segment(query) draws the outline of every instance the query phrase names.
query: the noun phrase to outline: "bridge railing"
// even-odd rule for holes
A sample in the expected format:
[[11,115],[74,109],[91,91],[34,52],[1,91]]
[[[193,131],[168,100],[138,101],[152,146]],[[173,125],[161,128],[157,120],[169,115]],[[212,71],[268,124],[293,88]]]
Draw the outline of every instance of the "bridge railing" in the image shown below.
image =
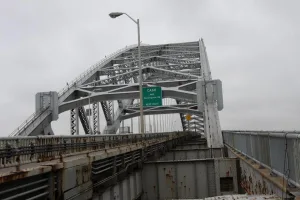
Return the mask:
[[[32,124],[32,122],[39,118],[44,112],[47,112],[48,107],[44,108],[43,108],[35,112],[31,115],[20,125],[11,133],[10,132],[9,136],[15,136],[19,133],[24,131],[28,126],[30,124]],[[49,110],[48,112],[50,113]]]
[[283,176],[292,184],[299,187],[300,185],[300,132],[258,131],[223,131],[224,143],[232,148],[236,150],[258,163],[263,167],[268,168],[276,175]]
[[85,152],[89,152],[125,145],[131,144],[154,139],[164,139],[169,140],[186,135],[188,133],[182,132],[169,132],[171,133],[140,134],[109,135],[94,135],[72,136],[37,136],[15,137],[10,137],[0,138],[0,169],[5,167],[18,166],[22,164],[40,162],[48,161],[58,159],[63,155],[70,155]]
[[[93,74],[98,68],[103,66],[103,65],[109,61],[115,56],[127,50],[137,46],[138,45],[131,45],[121,49],[111,54],[105,58],[93,65],[88,69],[77,77],[66,86],[58,92],[58,96],[60,97],[64,94],[71,88],[75,86],[76,88],[76,83],[77,85],[79,81]],[[35,112],[29,117],[19,126],[11,133],[10,132],[9,136],[16,136],[23,131],[34,121],[39,118],[39,116],[45,112],[48,108],[49,107],[46,108]],[[142,44],[145,45],[147,44]]]
[[111,59],[122,52],[123,52],[129,49],[136,47],[138,45],[129,45],[131,46],[127,46],[124,48],[120,49],[117,51],[113,53],[101,60],[95,64],[93,65],[88,69],[77,77],[72,81],[69,84],[69,86],[65,86],[62,90],[58,92],[59,97],[63,95],[70,87],[75,86],[81,80],[86,77],[88,77],[94,73],[95,73],[96,70],[98,70],[98,68],[103,66],[103,64],[107,64],[105,63],[111,60]]

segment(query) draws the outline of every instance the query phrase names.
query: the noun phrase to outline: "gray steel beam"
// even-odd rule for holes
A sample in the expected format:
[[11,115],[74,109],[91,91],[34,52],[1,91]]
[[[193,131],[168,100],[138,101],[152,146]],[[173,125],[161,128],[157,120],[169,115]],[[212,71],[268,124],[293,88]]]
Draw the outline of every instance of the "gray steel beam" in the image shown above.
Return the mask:
[[78,108],[73,108],[75,109],[71,109],[70,112],[70,127],[71,135],[78,135],[79,133],[79,123],[78,119],[79,115],[78,112]]
[[[111,106],[108,101],[101,101],[101,104],[105,118],[108,125],[111,125],[113,122],[111,111],[110,105]],[[91,103],[97,103],[95,102],[91,101],[93,102]]]
[[[133,104],[134,99],[127,99],[123,100],[118,100],[119,106],[114,116],[113,123],[111,124],[107,124],[107,125],[104,130],[105,130],[106,133],[111,134],[115,134],[119,128],[122,120],[121,117],[124,111],[123,111],[125,107],[127,107]],[[137,90],[139,89],[137,83],[137,78],[136,80],[134,79],[135,84],[127,85],[129,84],[121,86],[119,89],[114,89],[108,92],[118,92],[130,90],[132,91]],[[147,76],[145,80],[147,80],[150,78],[148,77]]]
[[[167,114],[182,113],[199,114],[199,112],[198,110],[182,108],[177,108],[179,109],[171,109],[155,110],[145,110],[145,115],[150,115]],[[139,116],[139,112],[136,112],[121,116],[121,120],[123,120]]]
[[[101,101],[108,101],[126,99],[132,98],[135,99],[139,99],[139,91],[128,91],[126,92],[116,92],[110,93],[104,92],[106,93],[99,92],[101,93],[96,93],[90,97],[87,97],[82,98],[62,103],[59,107],[59,113],[65,112],[66,111],[77,107],[80,106],[88,105],[89,103],[89,98],[90,98],[90,103],[93,103]],[[175,89],[163,88],[162,89],[162,94],[163,98],[167,98],[180,99],[184,100],[187,102],[197,102],[197,95],[195,92],[183,91],[179,91]]]
[[[205,127],[205,133],[207,140],[208,147],[215,148],[222,148],[224,144],[223,143],[222,133],[221,130],[216,101],[211,101],[211,93],[214,93],[208,88],[206,88],[206,84],[205,86],[201,86],[203,91],[204,91],[205,97],[204,105]],[[199,42],[199,48],[200,60],[202,68],[202,75],[204,79],[204,82],[208,82],[212,80],[210,68],[206,51],[206,48],[202,39]]]
[[[96,75],[98,70],[99,72],[99,69],[104,67],[108,65],[111,61],[113,59],[119,56],[123,53],[127,51],[130,51],[131,49],[136,47],[136,45],[132,45],[134,46],[129,46],[114,53],[109,56],[98,63],[94,65],[86,71],[71,82],[64,88],[59,92],[59,100],[60,104],[62,102],[70,96],[76,90],[78,85],[82,85],[83,84],[89,80]],[[43,131],[44,133],[44,127],[48,126],[52,120],[50,109],[48,107],[48,109],[35,113],[16,129],[12,134],[13,136],[24,135],[24,136],[29,135],[40,135]]]
[[79,118],[80,120],[85,133],[86,134],[90,134],[91,130],[90,132],[91,129],[90,124],[86,115],[86,113],[84,107],[80,106],[82,107],[78,107],[78,112]]
[[[59,93],[59,113],[93,103],[102,102],[101,104],[108,126],[106,129],[118,130],[121,120],[130,117],[135,116],[137,112],[135,108],[131,107],[134,99],[139,99],[138,81],[137,52],[136,45],[119,51],[108,57],[103,61],[95,65],[84,74],[78,77]],[[197,102],[196,81],[206,79],[209,69],[206,54],[202,50],[203,42],[189,42],[183,43],[143,46],[141,50],[142,56],[142,71],[144,78],[144,87],[158,86],[162,87],[163,98],[172,98],[186,104]],[[18,131],[18,133],[25,135],[39,135],[52,120],[51,113],[47,110],[35,116],[33,120],[35,125],[32,127],[26,125],[27,131]],[[196,112],[197,106],[193,107],[183,106],[171,106],[167,108],[151,109],[145,108],[148,114],[155,114],[164,112],[173,113],[179,113],[183,112],[192,113],[192,120],[194,120],[194,115],[200,115],[199,111]],[[114,100],[118,101],[118,109],[115,117],[113,117],[111,105]],[[187,122],[182,113],[181,118],[183,129],[187,127]],[[201,117],[198,116],[196,128],[203,126]],[[109,77],[99,80],[97,80],[100,75],[105,75]],[[218,121],[220,119],[213,119]]]

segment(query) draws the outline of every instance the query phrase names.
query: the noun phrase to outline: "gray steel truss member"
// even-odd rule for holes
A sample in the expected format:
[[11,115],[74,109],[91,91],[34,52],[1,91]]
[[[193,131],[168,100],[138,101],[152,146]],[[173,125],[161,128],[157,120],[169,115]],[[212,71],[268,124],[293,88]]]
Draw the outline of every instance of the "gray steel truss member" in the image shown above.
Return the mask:
[[89,134],[90,132],[90,130],[91,128],[87,117],[86,114],[84,107],[79,107],[78,110],[80,120],[84,130],[85,134]]
[[[143,83],[143,87],[160,86],[162,89],[162,97],[176,100],[177,105],[165,105],[158,107],[144,107],[144,115],[150,115],[179,113],[183,130],[187,132],[189,124],[191,130],[196,131],[203,134],[207,139],[209,147],[218,148],[223,146],[222,137],[218,113],[223,108],[222,89],[221,81],[217,80],[212,80],[211,73],[203,40],[192,42],[141,46],[141,64]],[[78,134],[78,116],[86,134],[91,134],[90,128],[94,130],[92,134],[100,134],[99,101],[106,121],[105,133],[111,134],[115,134],[120,127],[121,121],[139,116],[138,104],[133,104],[135,99],[139,99],[139,83],[138,50],[136,44],[120,50],[106,58],[89,69],[70,83],[63,90],[58,93],[58,97],[57,104],[53,103],[49,107],[45,107],[38,106],[43,110],[38,110],[24,123],[15,131],[10,135],[15,136],[39,135],[45,133],[45,127],[51,130],[50,122],[56,119],[57,113],[60,113],[71,110],[71,134]],[[84,106],[92,103],[92,115],[93,123],[90,125],[85,114]],[[191,114],[191,121],[188,123],[186,119],[186,114]],[[113,109],[113,101],[117,101],[118,105],[115,111]]]
[[100,133],[99,120],[100,120],[99,117],[99,103],[97,102],[98,103],[93,103],[92,111],[93,117],[93,130],[95,135],[99,133]]
[[79,135],[79,130],[78,125],[79,127],[78,120],[78,108],[73,108],[75,109],[71,109],[70,112],[70,125],[71,135]]

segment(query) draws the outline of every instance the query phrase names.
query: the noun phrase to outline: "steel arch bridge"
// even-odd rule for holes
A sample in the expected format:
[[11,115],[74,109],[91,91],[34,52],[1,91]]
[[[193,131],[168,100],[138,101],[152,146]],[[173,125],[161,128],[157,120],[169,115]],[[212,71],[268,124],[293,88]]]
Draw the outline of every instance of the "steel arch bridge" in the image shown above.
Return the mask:
[[[100,105],[106,120],[105,134],[116,134],[122,121],[131,118],[139,116],[139,109],[138,104],[133,101],[139,98],[139,82],[138,53],[137,45],[132,45],[118,51],[107,57],[93,66],[70,83],[65,88],[59,92],[44,92],[36,94],[36,112],[14,131],[10,136],[23,136],[52,135],[54,134],[51,127],[51,122],[57,120],[60,113],[70,111],[70,134],[75,135],[79,134],[79,130],[78,126],[81,121],[85,134],[100,134],[99,121]],[[223,107],[222,89],[220,80],[212,80],[209,64],[203,39],[192,42],[152,45],[141,45],[141,57],[143,80],[143,87],[160,86],[162,89],[162,97],[174,99],[177,104],[171,105],[165,105],[158,107],[144,107],[144,115],[151,115],[177,113],[179,114],[183,131],[188,131],[188,122],[185,117],[187,113],[192,116],[193,123],[192,129],[196,130],[205,136],[209,147],[223,147],[223,142],[218,113]],[[86,111],[83,106],[92,104],[92,115],[93,123],[89,124]],[[114,114],[113,110],[113,101],[118,101],[118,109]]]

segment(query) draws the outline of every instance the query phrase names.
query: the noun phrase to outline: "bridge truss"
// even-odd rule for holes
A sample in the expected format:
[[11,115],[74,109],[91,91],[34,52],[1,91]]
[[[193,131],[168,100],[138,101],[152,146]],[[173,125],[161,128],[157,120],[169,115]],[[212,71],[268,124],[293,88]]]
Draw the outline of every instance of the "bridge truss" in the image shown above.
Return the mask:
[[[54,134],[51,128],[51,121],[58,119],[58,114],[66,111],[70,111],[70,131],[71,135],[78,135],[80,121],[86,135],[87,134],[98,134],[102,132],[99,128],[99,117],[101,109],[107,124],[104,130],[106,134],[116,134],[122,121],[131,118],[139,116],[139,106],[134,100],[139,98],[139,85],[138,52],[137,46],[133,45],[120,50],[93,66],[83,74],[78,77],[60,92],[40,93],[36,97],[37,104],[36,111],[30,118],[11,134],[11,136],[19,136],[50,135]],[[188,131],[188,122],[185,116],[189,113],[192,117],[192,129],[204,134],[208,140],[209,147],[219,147],[223,145],[220,124],[217,111],[223,108],[222,100],[216,88],[210,89],[217,83],[212,80],[206,52],[203,40],[200,41],[157,45],[141,45],[141,57],[143,80],[143,87],[161,86],[163,98],[170,98],[175,100],[176,104],[172,105],[164,105],[160,107],[144,107],[144,115],[170,114],[179,113],[183,131]],[[92,103],[92,125],[88,121],[87,114],[84,106]],[[115,113],[113,109],[113,101],[118,101],[118,107]],[[202,91],[201,95],[198,91]]]

